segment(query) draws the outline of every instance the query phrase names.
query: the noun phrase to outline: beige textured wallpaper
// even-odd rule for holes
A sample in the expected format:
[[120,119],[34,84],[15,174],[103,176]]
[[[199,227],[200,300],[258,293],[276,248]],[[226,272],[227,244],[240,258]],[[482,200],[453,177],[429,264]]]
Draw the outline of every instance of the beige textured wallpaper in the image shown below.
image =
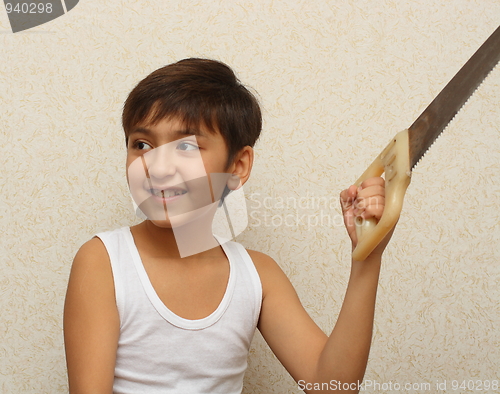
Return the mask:
[[[199,56],[219,59],[233,66],[243,81],[258,91],[264,110],[265,123],[252,176],[245,189],[249,212],[249,228],[237,239],[247,247],[263,251],[276,259],[291,279],[308,311],[323,329],[330,332],[340,308],[349,269],[349,247],[337,204],[338,192],[354,181],[394,135],[410,124],[500,22],[499,0],[412,1],[408,0],[299,0],[101,1],[83,0],[68,14],[30,30],[12,34],[5,10],[0,8],[0,227],[0,393],[58,394],[67,392],[62,333],[62,308],[71,261],[79,246],[95,233],[136,222],[125,179],[125,148],[120,122],[121,105],[133,85],[156,68],[184,57]],[[494,380],[500,381],[500,288],[500,68],[496,69],[415,169],[398,227],[386,254],[379,290],[373,346],[366,375],[365,393],[496,393]],[[296,393],[300,391],[257,334],[253,345],[244,394]]]

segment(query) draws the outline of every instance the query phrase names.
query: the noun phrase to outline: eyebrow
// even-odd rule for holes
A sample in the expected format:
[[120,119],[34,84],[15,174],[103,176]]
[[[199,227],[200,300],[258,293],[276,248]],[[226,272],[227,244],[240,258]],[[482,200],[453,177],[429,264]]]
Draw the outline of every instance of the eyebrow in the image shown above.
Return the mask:
[[[198,137],[206,137],[206,133],[204,133],[200,130],[198,129],[179,129],[174,132],[174,135],[180,137],[193,135]],[[147,128],[141,127],[137,127],[133,129],[129,135],[129,137],[134,134],[140,133],[149,136],[153,136],[155,133],[151,130]]]

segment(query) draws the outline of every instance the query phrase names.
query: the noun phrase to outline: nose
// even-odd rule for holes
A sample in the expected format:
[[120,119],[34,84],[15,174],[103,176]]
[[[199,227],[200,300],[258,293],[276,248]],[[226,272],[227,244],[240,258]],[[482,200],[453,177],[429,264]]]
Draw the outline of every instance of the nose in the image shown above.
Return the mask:
[[175,175],[177,168],[175,155],[170,150],[169,144],[165,144],[154,149],[146,153],[142,156],[147,178],[161,179]]

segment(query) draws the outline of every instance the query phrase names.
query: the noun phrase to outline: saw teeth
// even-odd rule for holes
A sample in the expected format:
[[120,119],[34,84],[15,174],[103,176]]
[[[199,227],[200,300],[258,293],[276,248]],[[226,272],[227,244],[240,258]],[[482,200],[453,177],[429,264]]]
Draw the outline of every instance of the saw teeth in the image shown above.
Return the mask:
[[435,140],[429,145],[425,151],[420,157],[416,163],[412,166],[411,170],[415,169],[415,168],[420,162],[437,140],[450,125],[461,111],[469,102],[479,89],[490,76],[498,67],[498,63],[489,71],[478,86],[474,90],[467,99],[457,111],[440,133],[437,135]]

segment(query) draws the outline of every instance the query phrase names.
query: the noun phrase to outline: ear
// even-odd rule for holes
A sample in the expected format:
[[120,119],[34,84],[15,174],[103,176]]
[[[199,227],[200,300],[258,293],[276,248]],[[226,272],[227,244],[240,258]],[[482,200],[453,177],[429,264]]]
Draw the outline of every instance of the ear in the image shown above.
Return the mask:
[[235,158],[228,171],[232,174],[227,181],[228,189],[235,190],[241,187],[248,179],[250,175],[253,163],[254,155],[253,147],[248,146],[244,146],[235,156]]

